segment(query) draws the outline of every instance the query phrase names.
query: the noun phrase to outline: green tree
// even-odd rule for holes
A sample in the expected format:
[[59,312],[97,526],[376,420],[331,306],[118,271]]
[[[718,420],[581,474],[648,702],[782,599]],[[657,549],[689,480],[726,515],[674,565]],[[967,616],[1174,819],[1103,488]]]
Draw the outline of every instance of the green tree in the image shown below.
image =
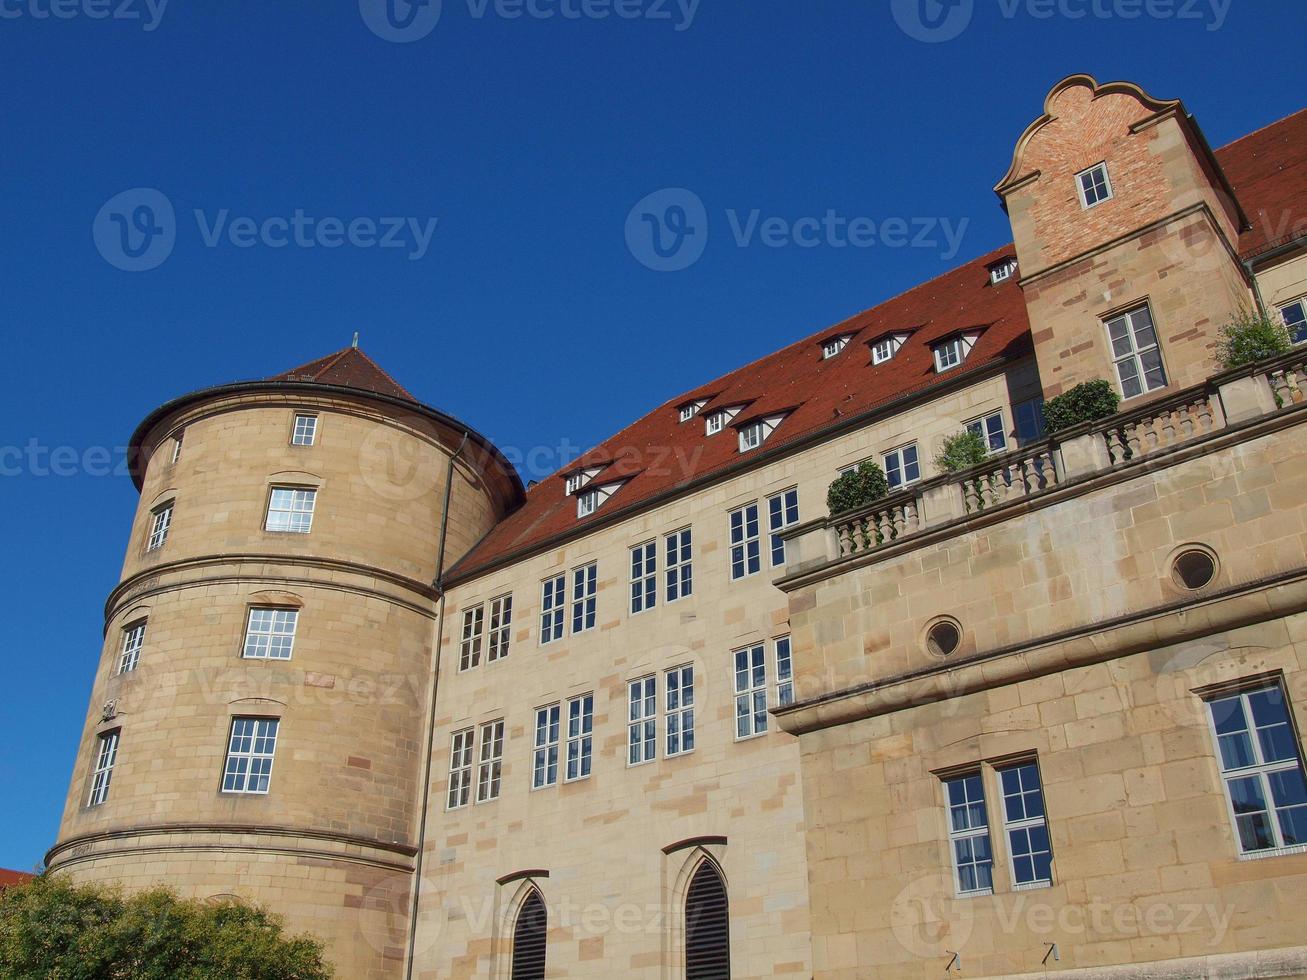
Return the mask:
[[1103,379],[1095,379],[1080,383],[1045,403],[1044,412],[1047,432],[1052,433],[1086,421],[1096,421],[1116,414],[1121,399],[1111,383]]
[[983,437],[978,432],[968,429],[946,438],[940,451],[935,457],[934,462],[941,472],[952,473],[966,469],[984,462],[988,456],[988,447]]
[[1218,359],[1226,370],[1287,353],[1292,349],[1292,341],[1285,326],[1276,319],[1244,309],[1220,329],[1215,351]]
[[0,978],[58,980],[327,980],[333,973],[323,957],[322,943],[309,936],[285,936],[279,917],[236,900],[208,901],[182,899],[165,887],[125,896],[119,890],[95,885],[76,886],[65,875],[47,874],[0,893]]
[[886,477],[881,467],[869,460],[858,464],[854,469],[839,476],[829,487],[827,502],[831,514],[835,515],[867,505],[886,495],[889,489]]

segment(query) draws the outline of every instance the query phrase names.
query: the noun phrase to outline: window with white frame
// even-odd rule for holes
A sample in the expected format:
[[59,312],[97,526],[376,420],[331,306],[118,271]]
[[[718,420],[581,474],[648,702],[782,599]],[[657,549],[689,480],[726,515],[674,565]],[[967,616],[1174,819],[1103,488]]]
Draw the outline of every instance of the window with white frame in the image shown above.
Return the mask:
[[881,337],[871,343],[872,359],[873,365],[878,365],[891,360],[901,347],[906,339],[907,334],[894,334]]
[[737,739],[743,739],[766,733],[768,726],[768,708],[766,652],[764,643],[733,651]]
[[291,659],[299,610],[273,607],[252,607],[249,612],[242,656],[248,659]]
[[883,454],[883,465],[889,488],[893,490],[906,486],[919,480],[921,475],[917,446],[913,443]]
[[1043,410],[1044,401],[1042,397],[1037,397],[1021,402],[1013,406],[1013,410],[1017,439],[1021,445],[1042,438],[1045,433],[1045,420]]
[[484,607],[479,604],[474,607],[465,609],[463,613],[462,632],[460,646],[459,671],[464,671],[477,667],[480,662],[484,622]]
[[566,747],[566,782],[588,778],[591,773],[593,717],[593,692],[568,700],[568,723]]
[[1307,849],[1307,788],[1298,740],[1283,687],[1277,681],[1208,700],[1208,710],[1232,821],[1242,854],[1272,853],[1290,848]]
[[577,512],[578,518],[582,518],[592,515],[597,511],[600,501],[600,493],[596,490],[590,490],[578,496],[577,501]]
[[631,563],[630,610],[633,615],[654,607],[656,603],[657,593],[657,578],[656,565],[657,549],[655,540],[630,548]]
[[665,549],[666,563],[665,570],[666,596],[668,603],[693,595],[692,538],[692,530],[688,527],[665,536]]
[[794,702],[794,689],[793,670],[791,650],[791,640],[789,636],[778,637],[774,642],[774,649],[776,680],[776,702],[778,706],[784,706]]
[[1281,316],[1294,344],[1299,344],[1307,342],[1307,297],[1299,299],[1280,308]]
[[150,530],[147,542],[147,551],[154,551],[163,546],[167,539],[172,521],[174,502],[169,501],[157,507],[152,512]]
[[116,730],[99,735],[97,742],[97,749],[91,775],[91,786],[87,805],[93,807],[104,803],[107,799],[114,765],[118,748],[120,732]]
[[1146,303],[1105,321],[1113,358],[1123,398],[1129,398],[1165,387],[1167,382],[1150,307]]
[[983,417],[967,422],[965,426],[967,430],[981,437],[989,453],[1000,453],[1006,450],[1006,435],[1002,411],[998,410]]
[[716,412],[709,415],[706,420],[706,434],[710,436],[716,434],[722,430],[725,424],[726,418],[725,414],[721,412]]
[[117,674],[123,674],[135,670],[138,664],[146,632],[146,620],[127,625],[123,630],[122,643]]
[[222,788],[223,793],[246,794],[264,794],[268,793],[279,725],[278,719],[247,717],[235,717],[232,722]]
[[482,803],[498,799],[500,792],[504,739],[504,721],[501,719],[480,725],[480,739],[478,761],[476,803]]
[[573,586],[571,610],[572,618],[572,633],[577,634],[594,628],[596,624],[597,580],[597,563],[592,563],[573,570]]
[[977,771],[944,780],[944,785],[948,815],[949,842],[955,874],[956,888],[958,895],[991,894],[993,889],[992,874],[993,858],[988,828],[987,810],[981,771]]
[[536,789],[557,784],[558,768],[561,706],[557,703],[536,710],[535,732],[533,754],[533,771],[532,788]]
[[965,357],[966,351],[963,337],[957,336],[936,344],[933,348],[935,367],[937,373],[942,373],[961,364]]
[[1082,205],[1086,209],[1091,208],[1102,202],[1111,198],[1113,192],[1105,163],[1099,163],[1076,175],[1077,187]]
[[850,334],[845,334],[825,340],[822,344],[822,355],[823,359],[828,359],[837,355],[846,347],[852,335]]
[[760,550],[759,514],[757,502],[753,502],[731,512],[729,517],[731,552],[731,579],[736,580],[758,573],[761,569]]
[[315,443],[318,418],[315,414],[295,414],[291,442],[295,446],[313,446]]
[[172,464],[176,464],[181,458],[183,446],[184,430],[179,430],[174,437],[171,461]]
[[487,662],[494,662],[505,658],[509,655],[511,636],[512,614],[512,595],[508,594],[491,600],[490,609],[490,624],[488,639]]
[[1032,760],[997,770],[1003,802],[1003,812],[1013,884],[1017,888],[1051,884],[1052,855],[1038,765]]
[[651,675],[628,682],[628,765],[637,765],[656,759],[657,735],[656,725],[657,711],[657,695],[656,676]]
[[670,757],[689,753],[695,748],[694,693],[694,665],[684,665],[665,671],[665,705],[666,755]]
[[764,424],[761,420],[743,426],[739,431],[739,452],[744,453],[760,447],[764,438]]
[[450,768],[447,801],[447,809],[452,810],[467,806],[470,800],[471,788],[474,729],[470,728],[452,733]]
[[786,560],[785,543],[780,536],[781,532],[797,524],[799,520],[797,488],[791,488],[768,498],[771,563],[772,567],[784,565]]
[[542,594],[540,636],[540,643],[544,644],[562,639],[564,633],[566,590],[566,579],[564,575],[556,575],[545,580],[542,584]]
[[707,403],[707,399],[701,399],[681,406],[679,410],[679,420],[682,424],[694,418]]
[[1017,262],[1015,258],[1008,258],[990,267],[991,283],[996,284],[1005,281],[1011,277],[1015,271],[1017,266]]
[[316,499],[316,490],[311,488],[289,487],[273,487],[270,494],[265,529],[274,532],[309,533],[311,529]]

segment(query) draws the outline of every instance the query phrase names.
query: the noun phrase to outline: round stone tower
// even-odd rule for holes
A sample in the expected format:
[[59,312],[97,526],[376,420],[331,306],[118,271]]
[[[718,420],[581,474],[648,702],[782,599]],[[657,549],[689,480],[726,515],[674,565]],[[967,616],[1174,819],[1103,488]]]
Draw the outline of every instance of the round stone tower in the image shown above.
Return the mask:
[[437,578],[522,499],[517,472],[488,441],[453,418],[418,403],[360,350],[349,348],[272,379],[209,388],[168,403],[147,417],[132,437],[132,475],[141,494],[120,582],[106,601],[104,644],[60,834],[46,863],[79,879],[142,887],[162,882],[197,897],[233,894],[268,905],[286,917],[288,929],[319,933],[343,978],[393,977],[402,972],[406,906],[418,838],[438,608]]

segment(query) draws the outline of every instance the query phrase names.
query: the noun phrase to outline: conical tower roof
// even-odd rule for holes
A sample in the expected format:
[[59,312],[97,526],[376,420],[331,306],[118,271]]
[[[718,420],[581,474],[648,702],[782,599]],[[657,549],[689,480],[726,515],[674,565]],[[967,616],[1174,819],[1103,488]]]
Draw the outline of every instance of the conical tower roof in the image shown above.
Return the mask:
[[417,400],[361,349],[351,346],[282,373],[269,377],[267,381],[310,382],[358,389],[412,401]]

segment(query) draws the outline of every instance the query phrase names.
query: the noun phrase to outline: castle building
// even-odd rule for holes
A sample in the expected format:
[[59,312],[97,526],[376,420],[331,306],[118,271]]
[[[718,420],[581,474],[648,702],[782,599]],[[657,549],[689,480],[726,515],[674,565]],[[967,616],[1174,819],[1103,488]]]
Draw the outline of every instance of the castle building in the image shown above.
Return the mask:
[[[487,438],[412,396],[355,347],[272,378],[196,391],[153,411],[131,439],[140,501],[120,582],[108,598],[103,652],[52,867],[76,878],[256,899],[324,938],[343,978],[823,978],[1062,975],[1087,978],[1307,975],[1307,795],[1299,727],[1307,709],[1307,110],[1213,151],[1183,104],[1075,74],[1053,87],[995,189],[1012,223],[1013,242],[748,366],[680,394],[531,489]],[[1227,370],[1218,350],[1221,328],[1243,314],[1286,325],[1290,350]],[[1121,398],[1116,412],[1046,431],[1044,402],[1097,380]],[[883,469],[889,492],[831,515],[828,488],[868,459]],[[957,469],[943,452],[965,431],[983,448]]]

